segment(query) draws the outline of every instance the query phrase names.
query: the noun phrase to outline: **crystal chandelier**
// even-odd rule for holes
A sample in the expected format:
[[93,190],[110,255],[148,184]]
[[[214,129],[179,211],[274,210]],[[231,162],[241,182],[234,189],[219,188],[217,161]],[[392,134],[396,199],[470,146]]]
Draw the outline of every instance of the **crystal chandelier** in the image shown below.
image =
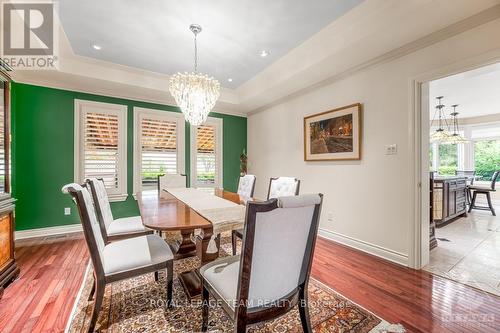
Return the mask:
[[[435,132],[430,135],[430,141],[433,142],[440,142],[448,140],[450,136],[448,129],[449,128],[448,124],[444,115],[444,110],[445,105],[442,104],[442,102],[443,96],[440,96],[436,98],[438,100],[438,104],[436,106],[436,110],[434,114],[433,121],[433,123],[436,119],[436,114],[438,118],[438,127],[435,131]],[[443,124],[446,125],[446,131],[443,127]]]
[[186,119],[191,125],[198,126],[205,122],[209,113],[215,105],[220,95],[220,83],[215,79],[205,74],[198,73],[197,69],[198,65],[197,42],[197,36],[202,30],[201,26],[193,24],[189,27],[194,35],[194,48],[195,52],[194,63],[194,72],[190,73],[178,73],[172,76],[170,80],[169,90],[171,94],[180,108]]
[[458,117],[457,117],[459,113],[455,111],[458,106],[457,104],[454,105],[452,105],[453,109],[453,111],[450,115],[452,116],[453,128],[453,132],[446,141],[446,143],[454,144],[465,143],[469,141],[463,137],[459,134]]

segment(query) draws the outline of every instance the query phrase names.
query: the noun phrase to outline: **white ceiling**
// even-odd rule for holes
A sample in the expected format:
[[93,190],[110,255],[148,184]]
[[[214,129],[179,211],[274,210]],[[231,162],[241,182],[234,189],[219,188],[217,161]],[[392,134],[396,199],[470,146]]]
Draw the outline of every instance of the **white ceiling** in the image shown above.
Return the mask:
[[[59,13],[64,30],[75,54],[165,74],[171,74],[193,70],[193,36],[188,28],[191,23],[198,23],[204,28],[198,38],[199,56],[199,70],[217,78],[224,87],[236,88],[260,72],[266,67],[306,40],[324,27],[362,2],[364,0],[316,0],[312,1],[298,0],[212,0],[208,1],[192,0],[175,1],[171,0],[159,1],[105,0],[65,0],[60,2]],[[271,54],[264,59],[258,55],[261,50],[268,50]],[[103,48],[98,52],[91,47],[96,43]],[[228,78],[232,78],[233,82],[228,82]]]
[[434,81],[430,83],[430,109],[432,117],[437,96],[444,96],[443,102],[446,106],[446,113],[450,113],[452,109],[449,105],[458,104],[460,105],[456,108],[460,118],[465,118],[496,114],[500,114],[500,63],[487,66]]

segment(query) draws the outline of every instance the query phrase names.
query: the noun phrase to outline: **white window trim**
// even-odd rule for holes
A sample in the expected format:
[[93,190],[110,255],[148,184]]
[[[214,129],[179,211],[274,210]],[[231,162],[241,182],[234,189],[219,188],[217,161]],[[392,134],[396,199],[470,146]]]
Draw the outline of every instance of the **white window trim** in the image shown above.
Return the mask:
[[133,107],[134,119],[134,133],[133,137],[134,143],[134,148],[133,152],[134,160],[133,189],[133,195],[135,199],[137,194],[141,189],[141,170],[142,168],[140,132],[141,128],[141,118],[146,115],[155,119],[172,121],[176,121],[177,125],[177,131],[176,135],[177,139],[177,167],[178,173],[183,174],[185,173],[185,122],[184,117],[181,113],[175,112],[152,109],[137,107]]
[[81,184],[85,181],[84,176],[83,160],[84,152],[83,139],[84,127],[84,108],[87,107],[99,108],[100,112],[117,115],[119,124],[118,139],[118,152],[119,156],[118,167],[118,189],[112,191],[108,191],[109,202],[125,201],[128,197],[127,190],[127,105],[122,105],[75,99],[74,104],[75,119],[74,122],[74,182]]
[[[213,188],[223,188],[223,119],[221,118],[208,117],[204,125],[211,125],[215,126],[216,130],[216,148],[215,146],[216,154],[216,160],[218,164],[217,167],[219,171]],[[197,126],[190,125],[190,145],[191,175],[190,179],[191,187],[197,187],[196,176],[196,171],[197,165],[196,161],[197,141]],[[204,187],[208,187],[205,184]]]

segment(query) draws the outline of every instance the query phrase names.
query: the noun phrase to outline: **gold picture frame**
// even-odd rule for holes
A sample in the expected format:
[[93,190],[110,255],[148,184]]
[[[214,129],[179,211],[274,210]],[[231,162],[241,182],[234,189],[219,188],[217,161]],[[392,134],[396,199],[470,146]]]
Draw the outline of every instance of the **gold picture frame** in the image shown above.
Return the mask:
[[362,120],[362,104],[356,103],[324,112],[308,116],[304,118],[304,161],[310,161],[356,160],[361,160]]

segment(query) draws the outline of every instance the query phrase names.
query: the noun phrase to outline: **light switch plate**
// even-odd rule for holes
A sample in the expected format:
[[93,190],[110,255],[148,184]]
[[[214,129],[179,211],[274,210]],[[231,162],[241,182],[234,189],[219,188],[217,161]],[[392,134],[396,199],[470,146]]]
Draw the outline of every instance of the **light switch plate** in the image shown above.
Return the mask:
[[64,215],[70,215],[71,213],[71,208],[69,207],[65,207],[64,210]]
[[385,154],[388,155],[396,155],[397,153],[397,144],[390,144],[385,146]]

